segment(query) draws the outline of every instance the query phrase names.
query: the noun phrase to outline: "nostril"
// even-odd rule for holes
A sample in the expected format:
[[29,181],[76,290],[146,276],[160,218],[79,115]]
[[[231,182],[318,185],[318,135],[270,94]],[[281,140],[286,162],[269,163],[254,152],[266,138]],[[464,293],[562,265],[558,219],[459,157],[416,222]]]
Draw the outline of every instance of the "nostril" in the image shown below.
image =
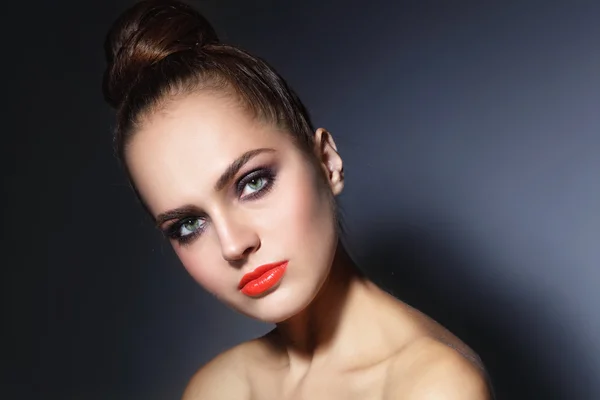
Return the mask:
[[230,262],[234,262],[244,260],[253,253],[257,251],[260,247],[260,242],[251,245],[247,245],[241,246],[232,245],[227,248],[223,248],[223,255],[224,259]]
[[215,227],[221,247],[222,254],[224,259],[229,262],[233,262],[245,259],[260,248],[261,241],[256,231],[247,224],[243,223],[243,219],[233,217],[213,222]]

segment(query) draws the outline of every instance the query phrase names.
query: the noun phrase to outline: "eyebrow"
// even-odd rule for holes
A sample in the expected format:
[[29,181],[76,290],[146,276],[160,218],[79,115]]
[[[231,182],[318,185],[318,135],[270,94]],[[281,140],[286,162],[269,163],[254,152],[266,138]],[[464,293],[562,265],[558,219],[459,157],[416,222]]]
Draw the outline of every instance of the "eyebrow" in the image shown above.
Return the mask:
[[184,205],[184,206],[171,210],[165,212],[158,215],[155,220],[155,224],[158,229],[166,222],[174,219],[178,219],[191,216],[189,215],[197,215],[201,213],[201,212],[196,206],[192,205]]
[[[265,152],[274,152],[275,150],[271,148],[260,148],[252,150],[246,152],[239,157],[230,164],[221,175],[214,186],[214,191],[221,191],[235,176],[243,166],[253,158]],[[160,228],[161,225],[170,220],[183,218],[192,215],[197,215],[202,212],[194,205],[189,204],[160,214],[155,219],[155,225]]]
[[253,158],[262,153],[269,152],[274,152],[275,150],[271,148],[261,148],[257,149],[251,150],[243,154],[235,160],[230,164],[219,178],[216,183],[214,187],[214,191],[221,191],[235,176],[243,166]]

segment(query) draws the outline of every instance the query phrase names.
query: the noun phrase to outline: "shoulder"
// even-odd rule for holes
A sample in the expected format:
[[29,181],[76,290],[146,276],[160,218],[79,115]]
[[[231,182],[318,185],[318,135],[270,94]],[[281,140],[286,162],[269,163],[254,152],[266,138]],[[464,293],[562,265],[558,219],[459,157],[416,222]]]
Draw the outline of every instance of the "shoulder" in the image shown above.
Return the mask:
[[273,363],[277,363],[278,355],[274,332],[274,330],[260,337],[240,344],[220,354],[197,371],[190,380],[184,392],[182,400],[213,400],[230,399],[243,400],[252,398],[250,373]]
[[252,342],[247,342],[236,346],[220,354],[214,358],[195,373],[190,380],[182,396],[182,400],[195,400],[200,399],[204,400],[237,399],[241,400],[250,398],[250,387],[247,379],[246,368],[246,355],[248,348],[252,346]]
[[386,399],[392,400],[400,398],[410,400],[492,400],[484,369],[478,361],[467,358],[462,354],[445,344],[431,338],[421,338],[410,344],[397,355],[388,373],[388,384],[386,388]]

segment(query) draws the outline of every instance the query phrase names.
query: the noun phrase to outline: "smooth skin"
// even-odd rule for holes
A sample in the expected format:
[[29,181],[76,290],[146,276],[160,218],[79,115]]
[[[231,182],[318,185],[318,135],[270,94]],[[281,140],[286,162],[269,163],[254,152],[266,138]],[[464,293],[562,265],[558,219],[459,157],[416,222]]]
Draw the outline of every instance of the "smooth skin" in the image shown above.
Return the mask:
[[[323,399],[487,400],[491,398],[480,359],[466,345],[436,322],[385,292],[361,276],[339,242],[332,199],[342,192],[344,184],[343,163],[330,133],[321,128],[315,132],[314,158],[299,149],[291,136],[271,123],[257,119],[240,106],[233,95],[204,91],[173,95],[142,117],[137,131],[126,149],[126,161],[136,188],[160,228],[168,232],[175,252],[191,276],[208,291],[232,308],[250,317],[277,325],[274,330],[260,338],[243,343],[217,356],[194,375],[184,393],[183,400],[256,399],[260,400]],[[274,290],[258,298],[246,297],[237,287],[242,276],[261,264],[289,260],[284,277]],[[183,244],[176,235],[193,238]]]

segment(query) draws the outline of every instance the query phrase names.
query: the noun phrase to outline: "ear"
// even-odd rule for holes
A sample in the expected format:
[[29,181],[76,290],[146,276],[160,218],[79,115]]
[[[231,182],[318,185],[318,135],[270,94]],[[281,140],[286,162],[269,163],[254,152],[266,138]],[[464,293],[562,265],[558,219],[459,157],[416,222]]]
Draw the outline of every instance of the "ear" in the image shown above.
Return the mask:
[[344,182],[343,163],[331,134],[323,128],[316,129],[314,140],[315,142],[315,151],[318,159],[326,175],[330,187],[334,195],[340,194],[344,186]]

